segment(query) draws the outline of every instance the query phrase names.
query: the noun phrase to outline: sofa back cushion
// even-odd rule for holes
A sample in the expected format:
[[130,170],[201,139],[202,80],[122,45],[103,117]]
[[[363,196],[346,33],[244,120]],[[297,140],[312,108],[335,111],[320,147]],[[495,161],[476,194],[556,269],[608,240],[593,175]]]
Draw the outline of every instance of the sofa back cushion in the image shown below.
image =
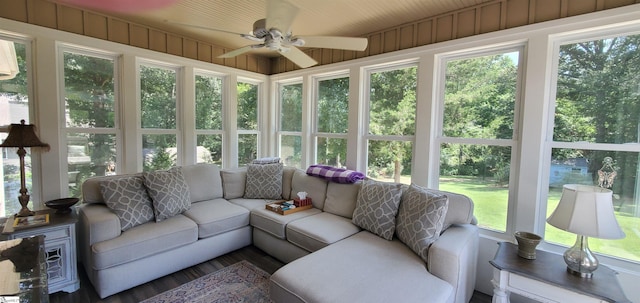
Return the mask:
[[103,181],[122,178],[135,176],[142,177],[142,173],[137,173],[133,174],[127,174],[117,175],[103,176],[93,177],[88,179],[83,182],[82,187],[82,197],[83,203],[89,204],[92,203],[105,203],[101,190],[100,183]]
[[185,180],[189,187],[191,202],[196,202],[215,199],[223,197],[223,192],[221,176],[219,167],[214,164],[208,164],[203,163],[199,164],[182,166],[182,172]]
[[303,170],[297,169],[296,170],[293,175],[292,182],[292,187],[290,197],[296,197],[298,192],[307,192],[307,197],[312,198],[312,203],[314,207],[319,209],[323,209],[325,201],[328,181],[320,178],[309,176]]
[[448,196],[449,202],[448,209],[444,221],[444,225],[442,230],[446,230],[450,226],[453,224],[477,224],[476,220],[473,214],[474,209],[474,205],[472,200],[467,196],[462,194],[444,191],[428,189],[435,194],[442,194]]
[[[244,196],[246,183],[247,167],[242,167],[240,168],[225,168],[220,171],[224,196],[226,200],[241,198]],[[282,199],[291,199],[292,183],[292,177],[297,168],[293,167],[284,166],[282,176]]]
[[357,196],[361,186],[362,182],[351,184],[342,184],[333,182],[329,182],[327,186],[327,192],[325,201],[323,211],[340,216],[351,219],[356,205]]

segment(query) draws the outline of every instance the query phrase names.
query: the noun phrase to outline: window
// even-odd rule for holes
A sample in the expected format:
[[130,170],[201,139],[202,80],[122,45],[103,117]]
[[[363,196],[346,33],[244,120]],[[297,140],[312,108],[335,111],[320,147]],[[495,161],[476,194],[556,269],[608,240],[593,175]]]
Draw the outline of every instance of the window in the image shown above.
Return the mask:
[[339,78],[317,80],[316,107],[316,131],[315,135],[316,143],[316,163],[320,163],[340,167],[346,167],[347,140],[349,103],[349,77],[341,77]]
[[237,100],[238,98],[237,113],[238,143],[238,166],[245,166],[253,160],[257,158],[258,152],[258,92],[259,85],[245,82],[238,82],[237,87]]
[[195,81],[196,115],[195,119],[197,142],[196,152],[197,152],[196,163],[213,163],[222,166],[223,124],[224,118],[223,114],[222,95],[222,88],[223,82],[221,77],[209,75],[195,75]]
[[465,194],[472,198],[475,204],[474,213],[481,227],[502,232],[506,232],[511,178],[510,178],[517,140],[515,111],[518,103],[519,50],[508,50],[460,58],[445,59],[443,63],[444,71],[442,84],[443,107],[441,136],[439,140],[440,151],[439,182],[439,189]]
[[286,84],[279,85],[280,123],[280,130],[279,134],[280,140],[280,144],[279,151],[285,165],[301,168],[302,150],[302,83]]
[[177,137],[178,133],[177,124],[177,104],[176,100],[177,90],[177,71],[171,68],[147,65],[141,65],[139,69],[140,77],[140,88],[142,147],[143,171],[150,171],[167,169],[177,164],[178,151]]
[[[640,258],[640,236],[637,231],[640,221],[640,167],[638,163],[640,156],[640,96],[638,70],[640,63],[640,35],[629,35],[594,39],[589,37],[578,42],[562,43],[557,47],[557,80],[555,90],[555,104],[553,134],[550,153],[547,218],[558,205],[563,184],[576,183],[598,186],[612,189],[614,196],[613,203],[617,219],[627,237],[619,240],[589,239],[591,249],[597,252],[638,262]],[[547,224],[545,230],[545,241],[572,246],[576,236]]]
[[79,197],[81,193],[81,185],[84,180],[90,177],[116,173],[116,127],[115,92],[115,59],[112,57],[86,53],[75,50],[67,50],[63,52],[64,62],[64,106],[67,149],[68,188],[70,196]]
[[[0,126],[5,126],[9,124],[18,124],[23,119],[29,124],[31,103],[27,83],[28,79],[27,74],[27,62],[30,58],[27,51],[27,44],[0,39],[0,42],[10,42],[15,50],[18,63],[18,73],[13,79],[8,79],[0,80]],[[21,183],[19,158],[17,154],[17,148],[0,148],[1,155],[0,160],[0,175],[3,179],[3,190],[0,191],[0,217],[4,217],[17,213],[21,208],[18,199]],[[29,208],[34,210],[33,203],[35,194],[32,190],[32,183],[33,177],[31,169],[31,152],[28,148],[25,158],[25,171],[26,185],[29,192],[32,196],[29,203]],[[0,128],[0,142],[4,141],[8,133],[8,128]]]
[[372,72],[369,76],[369,115],[368,132],[367,175],[372,178],[380,180],[399,182],[407,184],[411,183],[411,170],[413,142],[415,131],[417,70],[415,66]]

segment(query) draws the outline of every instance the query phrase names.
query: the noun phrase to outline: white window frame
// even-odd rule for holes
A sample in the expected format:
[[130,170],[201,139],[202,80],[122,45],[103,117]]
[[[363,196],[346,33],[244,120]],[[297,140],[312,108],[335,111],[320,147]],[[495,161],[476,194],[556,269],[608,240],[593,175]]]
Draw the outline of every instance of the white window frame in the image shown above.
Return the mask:
[[[318,147],[318,138],[337,139],[343,139],[348,142],[348,133],[333,133],[319,132],[318,129],[319,117],[318,119],[319,94],[320,82],[328,80],[331,80],[343,78],[347,78],[351,83],[349,72],[348,70],[341,70],[329,74],[317,75],[312,77],[313,89],[312,94],[311,121],[312,127],[310,137],[311,135],[311,149],[308,151],[311,153],[310,157],[314,163],[317,163]],[[346,150],[345,165],[349,155],[349,149]],[[349,118],[347,112],[347,120]]]

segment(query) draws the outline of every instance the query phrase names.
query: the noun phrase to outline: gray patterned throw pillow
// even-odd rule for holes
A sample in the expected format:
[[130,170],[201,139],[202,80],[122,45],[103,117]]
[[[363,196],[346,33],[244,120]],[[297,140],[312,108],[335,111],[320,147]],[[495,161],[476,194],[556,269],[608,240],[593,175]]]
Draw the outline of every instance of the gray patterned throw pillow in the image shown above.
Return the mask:
[[188,210],[191,206],[189,188],[179,167],[175,167],[165,171],[143,172],[144,184],[153,202],[155,217],[155,221],[159,222]]
[[443,227],[445,218],[448,208],[448,197],[445,195],[437,194],[419,186],[411,184],[402,197],[397,219],[397,225],[396,232],[399,239],[409,247],[426,262],[430,245],[438,239]]
[[362,185],[357,197],[356,207],[353,214],[352,222],[360,227],[376,234],[387,240],[392,240],[396,226],[395,219],[402,194],[402,184],[396,183],[387,183],[371,180],[365,180]]
[[154,213],[151,200],[143,184],[143,179],[139,176],[132,176],[128,177],[121,177],[105,180],[99,183],[101,192],[106,205],[116,213],[120,221],[122,232],[131,228],[148,222],[154,219]]
[[274,164],[252,164],[248,165],[246,179],[246,184],[244,198],[253,199],[282,199],[282,185],[283,163],[276,163]]

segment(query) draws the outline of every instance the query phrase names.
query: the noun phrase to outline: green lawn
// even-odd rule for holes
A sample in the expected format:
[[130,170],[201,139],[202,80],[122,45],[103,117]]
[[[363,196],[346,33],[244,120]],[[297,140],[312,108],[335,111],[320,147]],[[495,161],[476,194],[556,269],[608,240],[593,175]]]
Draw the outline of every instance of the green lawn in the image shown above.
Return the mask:
[[[466,194],[473,199],[475,206],[474,213],[478,220],[481,227],[504,232],[506,230],[507,202],[508,190],[504,187],[496,186],[494,182],[473,177],[457,177],[453,178],[440,178],[440,190]],[[589,239],[589,245],[592,250],[601,253],[635,261],[640,261],[640,218],[626,215],[617,215],[618,221],[626,235],[624,239],[617,240]],[[544,239],[548,242],[558,243],[570,246],[575,242],[576,235],[558,229],[546,223]],[[552,189],[549,194],[547,212],[547,218],[555,208],[560,198],[561,189]]]

